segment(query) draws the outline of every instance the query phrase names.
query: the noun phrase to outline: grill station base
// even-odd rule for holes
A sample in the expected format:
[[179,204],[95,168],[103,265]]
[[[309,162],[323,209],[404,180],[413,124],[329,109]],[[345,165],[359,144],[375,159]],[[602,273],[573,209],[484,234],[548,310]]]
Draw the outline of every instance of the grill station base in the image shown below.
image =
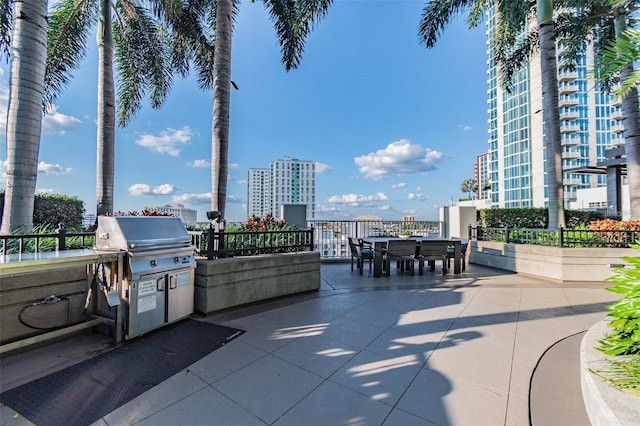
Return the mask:
[[[125,252],[120,275],[109,265],[100,266],[99,275],[105,274],[101,282],[117,282],[117,288],[102,288],[107,297],[97,297],[94,308],[98,316],[115,319],[117,340],[118,328],[122,327],[124,339],[129,339],[189,316],[194,310],[194,285],[196,264],[191,239],[179,218],[147,216],[123,216],[115,217],[99,216],[96,234],[96,250],[120,250]],[[115,306],[114,296],[116,292],[119,305]],[[115,280],[111,280],[114,275],[118,275]]]

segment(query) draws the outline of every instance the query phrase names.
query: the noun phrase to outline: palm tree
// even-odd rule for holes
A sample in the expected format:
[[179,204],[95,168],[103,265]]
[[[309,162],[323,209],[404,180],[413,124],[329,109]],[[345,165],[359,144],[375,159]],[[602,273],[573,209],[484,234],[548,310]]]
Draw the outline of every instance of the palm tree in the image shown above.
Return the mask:
[[477,191],[478,187],[477,181],[476,180],[471,178],[468,178],[463,180],[461,184],[461,192],[466,193],[468,194],[469,198],[470,199],[474,199],[473,194]]
[[[176,13],[167,15],[167,19],[174,28],[174,37],[181,49],[174,52],[174,63],[183,73],[188,70],[187,59],[194,59],[199,72],[199,82],[202,88],[213,86],[212,146],[211,169],[212,191],[211,209],[221,212],[224,217],[226,205],[228,162],[230,87],[233,83],[231,79],[231,49],[233,22],[240,4],[240,0],[190,0],[189,5]],[[294,69],[299,65],[304,48],[306,37],[313,27],[326,13],[333,0],[262,0],[275,27],[282,54],[282,61],[287,71]],[[213,67],[211,69],[211,57],[207,54],[209,44],[215,44]],[[212,36],[214,41],[210,41],[208,36]]]
[[[49,24],[46,87],[45,102],[52,103],[70,81],[72,69],[77,68],[86,51],[88,33],[97,22],[98,72],[96,191],[97,215],[113,213],[116,103],[114,81],[114,48],[117,70],[121,80],[118,89],[119,110],[118,124],[124,126],[139,109],[142,97],[149,90],[151,105],[155,108],[160,107],[169,89],[171,77],[168,67],[168,48],[163,30],[139,0],[61,0],[52,11]],[[162,7],[162,2],[146,2],[155,7],[158,14]],[[113,20],[112,10],[116,16]]]
[[[549,220],[548,229],[557,229],[565,226],[563,185],[562,178],[562,162],[560,138],[560,122],[558,104],[557,69],[552,0],[523,1],[519,0],[500,0],[493,2],[482,0],[432,0],[423,8],[419,29],[419,35],[428,49],[434,46],[440,33],[455,15],[465,10],[469,11],[468,19],[470,26],[477,26],[479,19],[490,7],[495,7],[499,20],[499,28],[497,42],[499,52],[516,44],[517,37],[524,31],[530,15],[535,11],[537,15],[537,34],[539,38],[540,46],[543,105],[543,119],[545,131],[545,154],[547,177]],[[499,59],[505,52],[498,54]]]
[[[47,13],[47,0],[26,0],[14,2],[15,10],[13,14],[9,2],[5,0],[0,7],[0,51],[10,56],[10,91],[8,108],[6,137],[7,143],[7,173],[4,210],[1,233],[6,234],[19,230],[30,230],[33,225],[33,212],[41,129],[46,49]],[[10,24],[15,16],[12,36]]]
[[640,71],[634,70],[634,61],[638,58],[640,35],[636,35],[634,44],[634,31],[627,31],[627,22],[630,18],[630,12],[640,7],[640,0],[569,0],[565,5],[571,7],[557,16],[557,33],[567,48],[562,57],[563,62],[570,68],[575,66],[577,58],[582,51],[587,40],[593,44],[596,55],[596,76],[603,91],[611,91],[616,81],[620,80],[622,84],[621,89],[613,92],[621,98],[628,180],[631,203],[631,219],[640,219],[640,118],[637,82]]

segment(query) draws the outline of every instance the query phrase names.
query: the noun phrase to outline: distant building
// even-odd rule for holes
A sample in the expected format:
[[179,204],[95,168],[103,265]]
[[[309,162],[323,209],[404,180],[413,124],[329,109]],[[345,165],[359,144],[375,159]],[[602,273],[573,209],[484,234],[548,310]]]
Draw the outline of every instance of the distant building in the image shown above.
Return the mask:
[[249,216],[254,215],[263,217],[270,213],[276,218],[280,218],[283,205],[306,205],[307,219],[315,219],[315,209],[316,205],[315,194],[315,162],[299,160],[291,157],[284,157],[284,159],[272,161],[269,169],[249,169],[248,176],[248,197],[247,211]]
[[161,207],[145,207],[145,209],[150,210],[156,210],[162,213],[169,213],[175,217],[179,217],[185,226],[197,226],[197,211],[193,209],[186,208],[181,204],[168,204]]
[[383,220],[382,217],[375,215],[360,215],[358,216],[353,218],[352,220],[355,221],[381,221]]
[[249,168],[248,173],[247,212],[249,216],[265,217],[268,213],[273,213],[272,209],[271,194],[271,170],[269,169]]
[[402,222],[415,222],[415,216],[403,216],[402,218]]
[[489,177],[489,167],[488,169],[489,161],[488,163],[489,157],[488,153],[483,153],[485,154],[478,155],[476,159],[476,163],[474,169],[476,182],[477,184],[476,199],[481,200],[486,199],[490,199],[491,195],[491,185]]

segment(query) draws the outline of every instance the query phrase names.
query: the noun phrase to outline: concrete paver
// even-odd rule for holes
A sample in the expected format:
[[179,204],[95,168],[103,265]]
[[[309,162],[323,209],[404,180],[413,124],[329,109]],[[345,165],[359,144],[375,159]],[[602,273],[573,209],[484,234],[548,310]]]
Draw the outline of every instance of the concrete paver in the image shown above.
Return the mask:
[[[605,305],[617,299],[617,295],[605,290],[606,283],[558,283],[533,277],[470,265],[461,276],[430,274],[412,276],[395,274],[390,277],[373,278],[350,271],[349,264],[322,264],[322,288],[317,292],[208,316],[203,320],[246,330],[243,335],[101,419],[96,425],[160,424],[291,425],[529,425],[529,381],[540,356],[558,340],[585,330],[606,316]],[[568,407],[561,420],[570,421],[574,407]],[[3,422],[9,407],[1,407]]]

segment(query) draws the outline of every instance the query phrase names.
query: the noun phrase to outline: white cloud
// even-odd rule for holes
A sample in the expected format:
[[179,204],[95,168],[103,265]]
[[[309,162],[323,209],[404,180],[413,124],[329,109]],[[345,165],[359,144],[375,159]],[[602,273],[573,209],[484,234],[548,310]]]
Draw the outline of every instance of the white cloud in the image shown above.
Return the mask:
[[35,191],[38,194],[54,194],[58,192],[54,189],[50,188],[40,188]]
[[187,126],[185,126],[181,129],[175,129],[169,128],[161,132],[159,136],[144,133],[134,142],[137,144],[149,148],[153,151],[178,157],[181,151],[180,145],[188,144],[192,136],[191,129]]
[[419,193],[410,193],[407,195],[407,199],[410,200],[424,201],[425,200],[428,198],[426,195]]
[[58,106],[53,105],[49,107],[49,112],[44,114],[42,122],[42,131],[45,133],[62,135],[71,130],[78,128],[83,122],[77,118],[67,115],[58,112]]
[[145,184],[138,183],[133,185],[128,188],[129,193],[134,196],[146,196],[167,195],[172,195],[175,191],[175,187],[170,184],[165,184],[158,186],[153,187],[149,185]]
[[38,165],[38,174],[58,176],[65,175],[71,175],[72,167],[64,168],[58,164],[51,164],[41,161]]
[[172,197],[172,202],[176,203],[189,204],[206,204],[211,202],[211,193],[202,193],[198,194],[183,194],[176,196]]
[[326,164],[318,162],[316,162],[315,165],[315,169],[316,173],[323,173],[332,170],[330,166]]
[[379,207],[379,210],[384,211],[388,211],[392,210],[391,206],[389,205],[384,205]]
[[331,196],[324,202],[332,204],[345,204],[353,206],[359,206],[363,203],[370,203],[376,201],[384,201],[388,200],[387,195],[381,192],[371,195],[354,194],[354,193],[349,194],[337,195]]
[[386,148],[355,158],[354,161],[365,178],[376,180],[394,174],[400,175],[422,173],[435,169],[444,157],[443,153],[426,148],[419,145],[413,145],[408,139],[403,139],[389,144]]
[[7,167],[7,163],[9,162],[2,160],[0,160],[0,176],[5,177],[6,177]]
[[240,168],[240,164],[238,163],[229,163],[228,166],[229,169],[238,169]]
[[407,186],[407,184],[403,182],[401,183],[395,184],[390,188],[394,189],[403,188]]
[[210,163],[208,160],[204,159],[199,159],[192,162],[186,163],[189,165],[188,166],[196,168],[206,168],[210,167]]
[[474,128],[471,127],[473,126],[467,125],[460,124],[459,126],[458,124],[458,128],[461,128],[464,132],[470,131]]
[[227,199],[226,197],[227,202],[232,203],[238,203],[242,202],[242,198],[240,196],[234,195],[227,195]]

